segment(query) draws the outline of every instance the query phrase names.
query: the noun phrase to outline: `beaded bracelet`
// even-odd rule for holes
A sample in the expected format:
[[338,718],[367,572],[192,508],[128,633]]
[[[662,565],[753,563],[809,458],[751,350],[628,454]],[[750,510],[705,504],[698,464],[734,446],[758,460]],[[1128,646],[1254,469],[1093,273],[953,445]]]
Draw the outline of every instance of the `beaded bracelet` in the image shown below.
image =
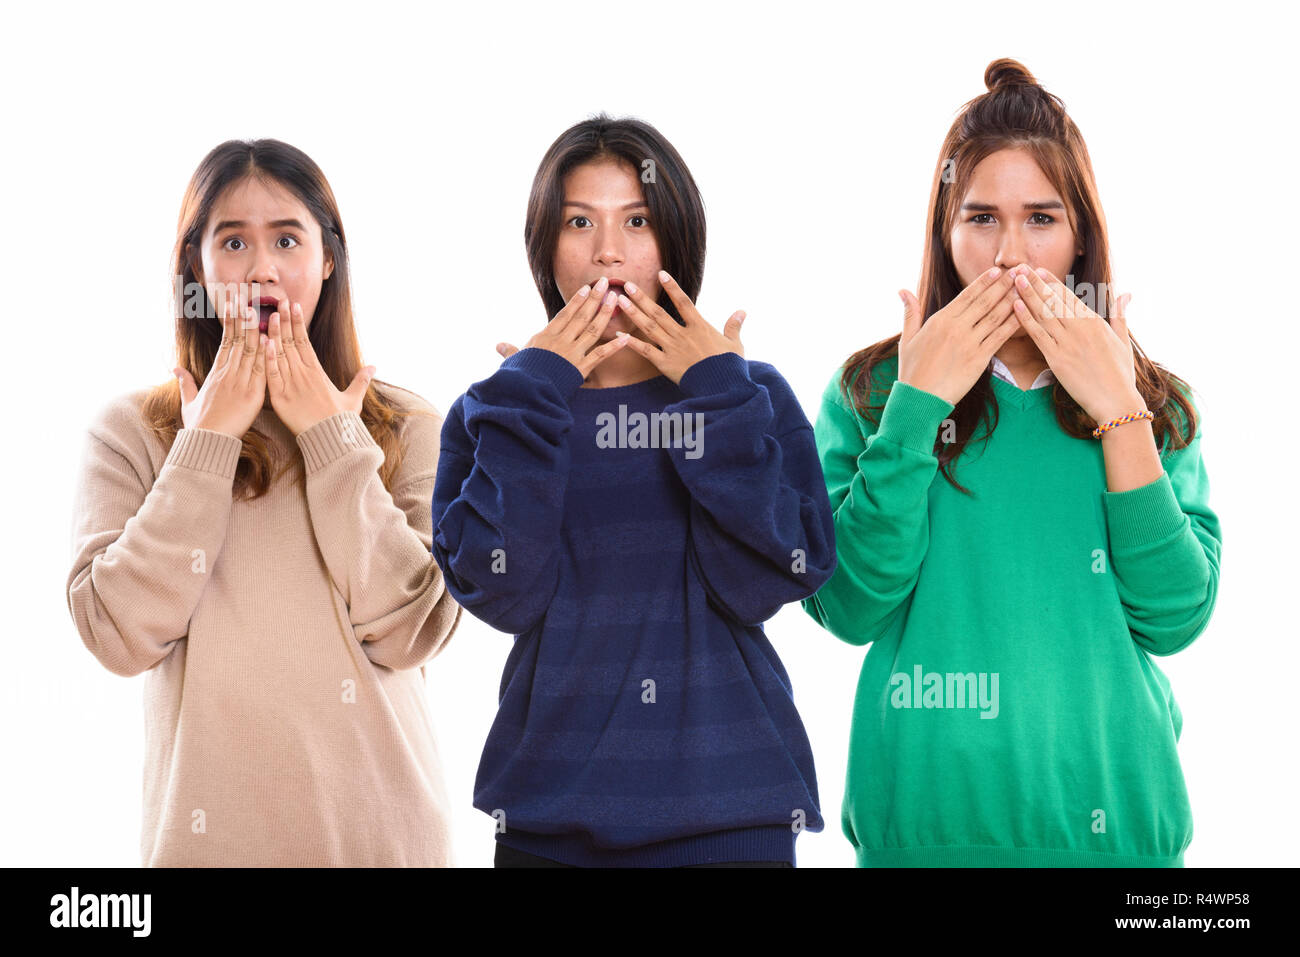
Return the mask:
[[1110,421],[1093,430],[1092,434],[1094,438],[1101,438],[1102,434],[1120,425],[1139,420],[1153,420],[1154,416],[1152,411],[1144,410],[1139,412],[1125,415]]

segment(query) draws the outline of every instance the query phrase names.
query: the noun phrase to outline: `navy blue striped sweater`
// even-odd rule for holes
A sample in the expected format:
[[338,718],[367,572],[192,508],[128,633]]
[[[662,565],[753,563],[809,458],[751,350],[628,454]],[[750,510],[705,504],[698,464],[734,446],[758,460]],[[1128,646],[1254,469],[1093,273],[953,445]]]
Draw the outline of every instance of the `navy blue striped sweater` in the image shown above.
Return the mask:
[[812,595],[832,574],[836,564],[833,519],[811,425],[788,385],[772,365],[727,353],[697,361],[676,384],[663,375],[627,386],[586,390],[578,367],[549,350],[526,347],[456,400],[444,422],[433,501],[433,554],[456,601],[493,628],[516,635],[500,681],[500,704],[477,771],[473,806],[497,818],[497,840],[519,850],[583,866],[674,866],[715,861],[792,860],[799,830],[822,830],[813,758],[786,672],[761,625],[784,605]]

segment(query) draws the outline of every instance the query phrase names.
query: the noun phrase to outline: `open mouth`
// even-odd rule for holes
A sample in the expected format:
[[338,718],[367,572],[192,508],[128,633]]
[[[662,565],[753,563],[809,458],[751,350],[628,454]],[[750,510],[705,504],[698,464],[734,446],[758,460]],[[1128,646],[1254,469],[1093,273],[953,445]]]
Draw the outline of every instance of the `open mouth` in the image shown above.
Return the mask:
[[[610,279],[608,289],[618,295],[626,295],[623,279]],[[611,320],[622,312],[622,310],[616,301],[611,317]]]
[[258,313],[260,333],[264,333],[268,332],[270,316],[278,310],[278,300],[273,297],[265,296],[249,304],[254,307]]

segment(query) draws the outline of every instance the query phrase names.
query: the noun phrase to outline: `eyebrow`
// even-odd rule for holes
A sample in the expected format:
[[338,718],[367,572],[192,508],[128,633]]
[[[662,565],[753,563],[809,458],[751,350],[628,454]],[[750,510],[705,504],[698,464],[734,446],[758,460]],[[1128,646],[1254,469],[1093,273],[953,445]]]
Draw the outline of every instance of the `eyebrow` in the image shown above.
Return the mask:
[[[1055,200],[1045,201],[1031,202],[1023,204],[1022,208],[1026,210],[1065,210],[1062,202]],[[999,207],[995,204],[968,202],[962,205],[961,210],[966,211],[993,212],[999,211]]]
[[[593,209],[597,208],[589,204],[575,201],[565,200],[563,206],[571,206],[586,209]],[[620,208],[625,210],[636,208],[648,208],[648,204],[643,201],[638,201],[625,204]]]
[[[290,218],[277,220],[271,222],[267,225],[272,228],[282,228],[287,227],[294,228],[306,232],[306,228],[299,220]],[[218,223],[214,230],[214,234],[219,233],[227,229],[238,229],[247,228],[247,221],[239,221],[229,220]]]

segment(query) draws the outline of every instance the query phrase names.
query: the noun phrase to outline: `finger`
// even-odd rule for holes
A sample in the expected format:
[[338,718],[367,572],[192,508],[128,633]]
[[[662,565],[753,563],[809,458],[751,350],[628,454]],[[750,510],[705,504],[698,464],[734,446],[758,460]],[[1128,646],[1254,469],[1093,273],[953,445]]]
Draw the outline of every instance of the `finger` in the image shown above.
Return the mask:
[[249,306],[241,306],[242,321],[241,323],[243,350],[246,359],[251,358],[260,351],[258,314]]
[[1065,284],[1044,268],[1023,270],[1023,275],[1038,294],[1040,299],[1046,304],[1054,317],[1061,320],[1083,317],[1091,312],[1073,293]]
[[186,405],[193,401],[197,394],[197,389],[190,373],[186,370],[177,367],[172,370],[178,381],[178,387],[180,392],[182,404]]
[[285,382],[282,367],[282,363],[279,357],[276,340],[267,336],[265,344],[265,363],[267,388],[271,396],[275,398],[281,397],[285,391]]
[[1059,324],[1059,320],[1050,317],[1046,320],[1040,319],[1022,298],[1014,303],[1015,317],[1026,331],[1051,365],[1051,354],[1054,354],[1059,340],[1049,332],[1046,323],[1053,322]]
[[[666,341],[671,334],[668,328],[663,323],[653,320],[635,301],[623,295],[618,297],[618,304],[627,318],[653,343],[660,346]],[[643,293],[640,299],[643,304],[649,302],[648,298]],[[676,326],[669,315],[668,320],[673,326]]]
[[293,347],[286,343],[286,332],[291,331],[291,319],[288,299],[278,301],[276,311],[269,317],[268,328],[269,336],[275,346],[273,354],[278,371],[277,375],[281,376],[281,383],[287,384],[293,373],[289,360],[288,349]]
[[228,289],[223,289],[217,308],[221,319],[222,327],[222,338],[218,352],[218,360],[223,361],[229,357],[229,353],[233,348],[235,337],[236,311]]
[[612,316],[615,306],[618,301],[618,297],[612,290],[607,292],[599,310],[585,327],[577,327],[576,321],[572,323],[571,328],[576,329],[576,340],[583,348],[583,353],[598,340]]
[[1122,342],[1127,343],[1131,340],[1127,324],[1126,310],[1132,294],[1125,293],[1116,300],[1115,308],[1110,325],[1112,329]]
[[981,343],[986,365],[997,352],[1022,326],[1014,310],[1009,309],[1005,318],[995,327],[991,327],[989,334]]
[[365,394],[374,375],[375,366],[366,366],[357,372],[344,394],[352,404],[361,407]]
[[[676,320],[642,289],[628,281],[624,286],[626,294],[623,298],[630,302],[650,324],[650,328],[660,328],[663,333],[662,339],[672,336],[681,326]],[[625,308],[625,313],[629,310]]]
[[1004,271],[999,270],[996,276],[991,269],[973,282],[953,299],[954,304],[965,300],[958,313],[966,323],[973,326],[988,313],[996,308],[1009,291],[1015,290],[1014,276],[1010,270]]
[[507,358],[519,351],[518,348],[509,343],[502,342],[497,344],[496,349],[503,358]]
[[569,335],[575,339],[600,308],[609,285],[607,277],[602,276],[594,285],[586,285],[580,289],[561,312],[557,314],[547,327],[558,335]]
[[[973,328],[982,338],[998,330],[1007,318],[1014,316],[1014,303],[1020,299],[1018,289],[1011,283],[1003,295],[974,323]],[[1013,328],[1019,328],[1018,322]]]
[[[662,357],[663,353],[654,347],[624,332],[619,332],[614,339],[589,352],[582,360],[578,367],[585,377],[589,374],[592,369],[611,354],[623,348],[631,348],[636,350],[658,366],[658,361],[650,355]],[[650,354],[646,353],[643,349],[648,350]]]
[[899,290],[899,294],[904,306],[904,317],[902,333],[899,344],[906,345],[919,330],[921,326],[921,310],[919,302],[909,290]]
[[1046,287],[1044,281],[1030,270],[1028,275],[1018,275],[1015,281],[1020,298],[1020,305],[1016,307],[1018,314],[1032,318],[1040,328],[1047,332],[1054,340],[1058,340],[1066,333],[1057,312],[1059,301]]
[[[264,395],[267,388],[266,377],[266,346],[261,333],[256,328],[246,336],[248,341],[255,343],[255,353],[252,358],[252,367],[249,379],[249,387]],[[255,312],[253,323],[258,323]]]
[[303,366],[319,368],[321,367],[309,340],[307,328],[300,302],[291,303],[293,348],[297,358]]
[[222,350],[214,363],[215,367],[219,361],[222,366],[232,365],[237,366],[242,356],[243,344],[242,309],[231,290],[227,289],[223,295],[222,305],[223,325],[223,339]]
[[728,319],[724,325],[723,333],[724,337],[734,342],[737,346],[741,345],[739,336],[741,327],[747,314],[742,310],[738,310]]
[[682,290],[674,278],[664,270],[659,270],[658,275],[661,285],[677,309],[680,316],[688,324],[703,320],[689,296]]

